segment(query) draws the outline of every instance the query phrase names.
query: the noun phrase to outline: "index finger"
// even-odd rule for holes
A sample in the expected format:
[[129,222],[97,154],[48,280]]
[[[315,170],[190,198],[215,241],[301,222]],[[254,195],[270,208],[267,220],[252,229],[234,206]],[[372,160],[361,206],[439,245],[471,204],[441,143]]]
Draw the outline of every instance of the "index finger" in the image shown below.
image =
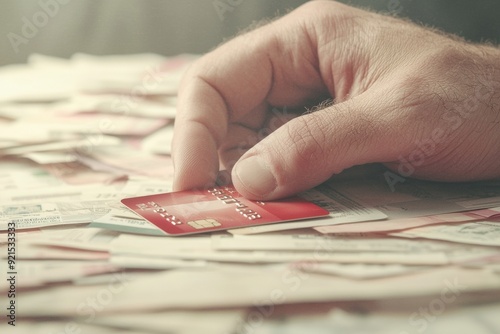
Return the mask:
[[237,38],[201,58],[188,72],[183,79],[179,92],[177,117],[176,118],[172,154],[175,172],[174,183],[174,190],[179,190],[204,187],[212,184],[219,169],[218,149],[226,136],[229,122],[233,121],[246,114],[262,102],[270,89],[272,76],[271,64],[266,54],[265,45],[250,35],[244,35]]

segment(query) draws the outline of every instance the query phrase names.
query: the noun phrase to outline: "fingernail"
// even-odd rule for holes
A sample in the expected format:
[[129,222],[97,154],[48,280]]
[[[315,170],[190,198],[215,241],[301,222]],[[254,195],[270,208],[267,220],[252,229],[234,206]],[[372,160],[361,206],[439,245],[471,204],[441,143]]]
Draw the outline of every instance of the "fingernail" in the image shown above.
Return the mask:
[[277,183],[267,164],[259,157],[253,156],[238,162],[234,167],[234,173],[241,183],[250,193],[259,197],[265,197],[276,189]]

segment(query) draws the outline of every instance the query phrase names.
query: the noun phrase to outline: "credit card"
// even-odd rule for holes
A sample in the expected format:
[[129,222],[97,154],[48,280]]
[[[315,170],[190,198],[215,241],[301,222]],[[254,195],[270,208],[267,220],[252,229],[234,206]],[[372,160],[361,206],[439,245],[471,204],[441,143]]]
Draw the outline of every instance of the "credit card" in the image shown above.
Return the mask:
[[243,197],[230,185],[201,190],[192,190],[158,194],[122,199],[122,203],[137,214],[153,224],[168,235],[175,236],[215,231],[252,226],[328,216],[328,211],[314,204],[299,197],[292,197],[280,200],[263,202],[250,200]]

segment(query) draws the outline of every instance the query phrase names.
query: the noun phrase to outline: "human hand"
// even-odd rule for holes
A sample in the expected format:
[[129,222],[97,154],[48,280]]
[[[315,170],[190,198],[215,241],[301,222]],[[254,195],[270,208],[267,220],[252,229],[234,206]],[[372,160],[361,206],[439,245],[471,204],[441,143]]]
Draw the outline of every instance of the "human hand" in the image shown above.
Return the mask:
[[[204,187],[212,185],[220,168],[231,170],[234,187],[246,198],[267,200],[284,197],[313,187],[351,166],[374,162],[380,162],[406,176],[438,180],[459,181],[495,178],[500,176],[500,50],[491,46],[470,44],[398,19],[368,12],[330,1],[315,1],[306,4],[278,20],[231,40],[203,57],[192,66],[183,79],[180,90],[172,154],[175,168],[174,190]],[[312,106],[331,96],[335,103],[306,114],[303,106]],[[287,107],[285,115],[272,112]]]

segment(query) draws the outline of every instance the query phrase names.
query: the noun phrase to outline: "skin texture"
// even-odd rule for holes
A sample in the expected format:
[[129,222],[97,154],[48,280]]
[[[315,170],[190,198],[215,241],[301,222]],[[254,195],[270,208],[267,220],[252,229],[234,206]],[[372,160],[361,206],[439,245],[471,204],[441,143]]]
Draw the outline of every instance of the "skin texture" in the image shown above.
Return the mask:
[[[397,19],[365,11],[330,1],[312,1],[277,20],[237,37],[204,56],[189,69],[181,83],[172,154],[175,168],[174,189],[181,190],[211,186],[220,168],[231,171],[233,184],[242,195],[252,199],[269,200],[288,196],[315,186],[351,166],[375,162],[382,163],[404,176],[447,181],[463,181],[498,178],[500,174],[500,50],[493,46],[469,44],[458,39]],[[334,102],[306,111],[329,97]]]

